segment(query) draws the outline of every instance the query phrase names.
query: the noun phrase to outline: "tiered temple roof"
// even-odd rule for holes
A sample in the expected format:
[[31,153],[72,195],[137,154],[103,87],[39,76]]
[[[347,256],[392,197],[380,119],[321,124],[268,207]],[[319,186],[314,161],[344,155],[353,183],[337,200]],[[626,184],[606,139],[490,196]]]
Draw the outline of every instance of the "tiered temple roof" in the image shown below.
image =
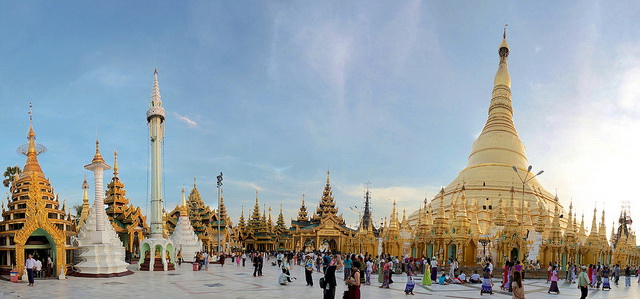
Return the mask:
[[124,183],[119,179],[119,169],[117,159],[118,154],[115,150],[114,157],[113,177],[111,181],[107,186],[106,196],[104,203],[107,207],[106,212],[116,232],[124,243],[127,252],[137,253],[139,244],[149,232],[149,227],[147,223],[146,218],[142,213],[141,209],[131,204],[129,200],[126,196],[126,191],[124,187]]

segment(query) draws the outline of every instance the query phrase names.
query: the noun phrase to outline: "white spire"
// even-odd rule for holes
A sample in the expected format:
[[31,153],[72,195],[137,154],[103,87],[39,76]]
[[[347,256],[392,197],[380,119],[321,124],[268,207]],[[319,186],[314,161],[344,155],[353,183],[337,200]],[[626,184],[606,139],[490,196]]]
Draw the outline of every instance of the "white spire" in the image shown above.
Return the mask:
[[164,120],[165,116],[165,112],[163,106],[162,108],[162,103],[159,88],[157,74],[158,76],[158,70],[154,68],[154,77],[153,88],[151,94],[151,98],[149,110],[147,112],[147,121],[149,121],[152,117],[157,116]]

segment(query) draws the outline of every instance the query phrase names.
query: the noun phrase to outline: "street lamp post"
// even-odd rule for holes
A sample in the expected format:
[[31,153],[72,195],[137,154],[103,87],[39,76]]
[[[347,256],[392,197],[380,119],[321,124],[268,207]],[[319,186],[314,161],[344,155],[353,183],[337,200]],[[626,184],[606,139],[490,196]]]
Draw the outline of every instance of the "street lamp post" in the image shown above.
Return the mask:
[[486,246],[491,242],[489,238],[485,236],[480,236],[482,237],[479,241],[483,246],[483,258],[486,258]]
[[218,214],[218,239],[218,256],[222,255],[221,254],[221,243],[220,224],[220,208],[221,188],[223,179],[223,175],[221,171],[220,173],[217,177],[218,200],[218,211],[217,216]]
[[[529,165],[525,174],[524,178],[521,176],[516,166],[512,166],[512,168],[517,174],[522,184],[522,190],[521,213],[521,221],[520,225],[521,235],[526,242],[526,237],[524,237],[524,213],[525,191],[525,184],[545,172],[543,171],[545,170],[541,170],[536,174],[529,178],[529,173],[530,175],[532,167],[533,166]],[[525,250],[522,250],[523,262],[526,255]],[[526,245],[525,243],[525,247],[526,249]]]
[[357,233],[358,243],[358,253],[361,253],[362,251],[362,244],[360,228],[362,227],[362,220],[361,218],[362,210],[361,210],[356,206],[352,206],[354,207],[349,207],[349,209],[358,214],[359,224]]

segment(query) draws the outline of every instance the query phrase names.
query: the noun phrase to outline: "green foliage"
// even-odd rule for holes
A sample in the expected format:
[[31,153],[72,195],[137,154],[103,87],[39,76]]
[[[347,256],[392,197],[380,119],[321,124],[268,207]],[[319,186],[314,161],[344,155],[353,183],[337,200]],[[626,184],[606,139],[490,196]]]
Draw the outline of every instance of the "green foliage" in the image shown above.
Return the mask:
[[12,166],[14,167],[8,166],[10,167],[7,167],[3,175],[5,178],[3,181],[3,186],[5,187],[9,187],[14,180],[16,175],[18,175],[23,171],[17,166]]

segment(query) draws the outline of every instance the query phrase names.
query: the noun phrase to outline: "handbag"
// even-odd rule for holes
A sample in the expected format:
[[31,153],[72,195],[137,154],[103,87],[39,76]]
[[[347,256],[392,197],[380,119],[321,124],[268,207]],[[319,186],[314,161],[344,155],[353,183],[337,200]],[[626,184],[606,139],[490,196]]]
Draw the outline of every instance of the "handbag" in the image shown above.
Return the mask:
[[323,290],[326,286],[326,282],[324,278],[325,277],[321,277],[319,280],[319,285]]

